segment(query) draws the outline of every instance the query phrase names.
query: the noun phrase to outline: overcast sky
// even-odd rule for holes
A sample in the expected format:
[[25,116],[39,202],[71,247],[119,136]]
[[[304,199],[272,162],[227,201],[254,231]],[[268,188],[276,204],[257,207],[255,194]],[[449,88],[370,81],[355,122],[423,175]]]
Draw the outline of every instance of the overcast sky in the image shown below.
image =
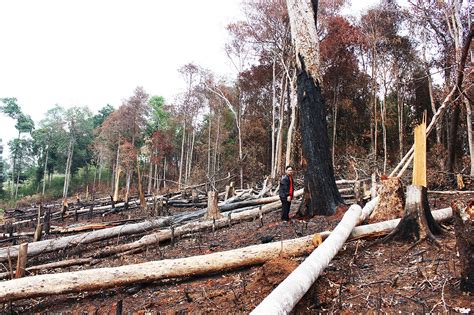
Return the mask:
[[[37,124],[46,110],[57,104],[67,107],[88,105],[94,112],[109,103],[117,108],[125,98],[131,96],[135,87],[142,86],[151,95],[162,95],[169,101],[183,89],[183,81],[176,69],[191,61],[222,75],[232,75],[232,67],[224,53],[224,45],[228,39],[225,25],[240,18],[240,0],[186,0],[176,1],[154,0],[83,0],[79,1],[63,0],[2,0],[0,4],[0,97],[16,97],[24,113],[30,114]],[[16,133],[13,120],[0,115],[0,133],[4,146]],[[356,11],[376,1],[354,1]]]

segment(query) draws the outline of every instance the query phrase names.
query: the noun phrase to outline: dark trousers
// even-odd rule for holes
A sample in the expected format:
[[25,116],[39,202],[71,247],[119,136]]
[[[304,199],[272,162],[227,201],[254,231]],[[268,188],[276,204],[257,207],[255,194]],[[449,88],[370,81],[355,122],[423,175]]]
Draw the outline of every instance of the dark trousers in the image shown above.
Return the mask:
[[289,221],[289,215],[291,202],[287,201],[287,199],[285,198],[280,198],[282,205],[282,212],[281,219],[285,221]]

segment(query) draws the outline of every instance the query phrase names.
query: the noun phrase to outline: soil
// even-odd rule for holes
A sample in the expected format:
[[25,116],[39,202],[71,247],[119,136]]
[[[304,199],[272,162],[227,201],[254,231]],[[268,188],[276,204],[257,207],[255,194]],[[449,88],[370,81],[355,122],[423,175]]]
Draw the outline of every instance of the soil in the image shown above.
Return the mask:
[[[373,244],[375,240],[365,239],[347,243],[292,312],[296,314],[389,312],[394,313],[460,312],[474,309],[474,298],[459,291],[460,266],[457,256],[454,233],[451,222],[444,222],[445,233],[439,237],[441,248],[425,242],[417,245],[406,243]],[[174,313],[248,313],[266,297],[305,257],[288,259],[281,258],[270,261],[263,265],[196,277],[173,279],[94,292],[86,292],[16,301],[0,308],[4,313],[79,314],[114,314],[121,309],[125,313],[141,314]],[[275,211],[263,216],[263,226],[260,220],[243,222],[218,230],[192,234],[170,243],[149,247],[144,251],[133,254],[107,258],[92,266],[76,266],[54,270],[44,270],[40,273],[63,272],[136,263],[148,261],[193,256],[273,241],[289,239],[333,229],[340,220],[341,215],[330,217],[317,216],[307,222],[294,220],[290,223],[280,221],[280,211]],[[85,256],[109,245],[128,242],[138,239],[142,235],[134,235],[117,238],[29,259],[28,264],[34,265],[66,258]],[[125,212],[86,220],[87,216],[81,216],[79,223],[111,221],[144,216],[139,210],[129,210]],[[471,195],[451,196],[429,195],[432,209],[446,208],[453,198],[473,199]],[[51,223],[64,226],[77,223],[71,217],[62,222]],[[292,213],[296,212],[298,205],[295,201],[292,206]],[[172,213],[191,210],[187,209],[171,209]],[[32,226],[21,231],[33,231]],[[0,246],[9,246],[7,241]]]

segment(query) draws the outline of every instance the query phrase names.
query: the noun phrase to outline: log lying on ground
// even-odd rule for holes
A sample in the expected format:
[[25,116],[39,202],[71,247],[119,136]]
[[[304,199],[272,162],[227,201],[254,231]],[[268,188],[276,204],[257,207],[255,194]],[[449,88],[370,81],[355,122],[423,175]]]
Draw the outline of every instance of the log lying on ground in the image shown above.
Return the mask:
[[357,224],[363,221],[371,213],[379,198],[376,198],[368,203],[363,209],[358,205],[353,205],[347,210],[342,219],[326,240],[312,252],[310,256],[301,264],[275,289],[255,308],[251,314],[284,314],[289,313],[317,279],[322,271],[327,267],[332,259],[342,247]]
[[[167,217],[162,219],[127,225],[106,229],[55,239],[36,242],[29,247],[28,256],[33,256],[41,253],[54,251],[81,244],[85,244],[102,240],[121,235],[127,235],[146,231],[158,227],[172,224],[177,224],[187,220],[198,218],[204,215],[208,209],[203,209],[192,213],[176,215],[172,217]],[[251,205],[256,205],[268,203],[280,199],[273,197],[256,200],[251,200],[251,202],[242,202],[226,205],[221,207],[220,211],[227,211]],[[8,260],[8,248],[0,248],[0,263]],[[10,248],[10,257],[16,257],[18,250],[18,246],[14,246]],[[302,193],[302,189],[295,192],[296,197]]]
[[[130,284],[151,282],[163,279],[205,274],[260,264],[280,256],[300,256],[305,255],[314,248],[313,242],[314,234],[301,238],[251,246],[233,250],[185,258],[156,261],[111,268],[101,268],[72,272],[42,275],[0,282],[0,303],[21,299],[60,294],[73,293],[106,289]],[[382,233],[387,233],[392,229],[397,226],[399,219],[365,226],[357,227],[352,231],[350,238],[360,238],[366,235],[376,235]],[[449,218],[452,214],[451,208],[435,211],[433,215],[437,221]],[[319,234],[326,239],[332,232],[327,231]]]
[[[157,227],[168,225],[172,222],[169,217],[139,223],[120,226],[112,228],[106,229],[64,237],[36,242],[30,244],[28,250],[28,256],[33,256],[44,253],[60,250],[72,246],[76,246],[80,244],[85,244],[111,238],[116,236],[133,234],[139,232],[150,230]],[[12,246],[10,247],[0,249],[0,261],[3,262],[7,261],[9,256],[12,257],[17,257],[19,246]]]
[[213,228],[214,229],[225,227],[232,223],[256,218],[261,214],[267,213],[276,209],[281,208],[281,203],[278,201],[266,205],[260,208],[255,208],[238,213],[230,213],[230,222],[228,215],[220,219],[189,223],[175,228],[173,234],[171,229],[163,230],[144,236],[140,239],[134,242],[111,247],[102,250],[95,254],[94,257],[103,257],[140,248],[144,248],[148,246],[161,243],[170,240],[172,236],[177,237]]

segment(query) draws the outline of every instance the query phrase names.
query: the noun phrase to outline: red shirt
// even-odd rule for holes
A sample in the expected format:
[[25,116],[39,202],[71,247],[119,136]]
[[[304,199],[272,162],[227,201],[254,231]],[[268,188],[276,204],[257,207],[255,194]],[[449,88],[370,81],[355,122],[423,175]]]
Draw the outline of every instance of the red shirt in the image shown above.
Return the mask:
[[293,194],[294,190],[292,176],[288,176],[290,181],[289,194],[289,195],[291,198],[292,200],[293,198]]

